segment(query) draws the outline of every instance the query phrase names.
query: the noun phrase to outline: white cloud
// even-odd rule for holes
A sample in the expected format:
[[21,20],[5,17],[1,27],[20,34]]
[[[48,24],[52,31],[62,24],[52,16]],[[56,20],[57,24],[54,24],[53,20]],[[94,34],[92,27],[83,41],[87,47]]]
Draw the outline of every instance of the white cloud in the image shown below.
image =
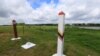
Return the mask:
[[4,18],[0,17],[0,25],[12,25],[12,21],[9,19]]
[[[50,4],[44,3],[42,3],[40,7],[35,9],[34,9],[31,7],[29,2],[26,1],[28,0],[0,0],[0,16],[1,18],[6,20],[7,18],[7,21],[9,17],[9,20],[15,18],[16,18],[17,21],[21,21],[19,20],[21,19],[25,21],[28,21],[30,19],[33,21],[31,22],[47,23],[57,23],[57,17],[58,19],[57,14],[57,13],[62,10],[63,11],[64,11],[66,15],[66,19],[69,19],[65,21],[67,22],[65,23],[78,23],[76,22],[81,23],[85,23],[97,21],[98,22],[97,18],[98,19],[100,19],[100,8],[99,4],[100,6],[100,1],[98,0],[59,0],[59,3],[57,5],[52,1],[54,0],[52,0]],[[36,0],[32,0],[33,2]],[[27,18],[28,20],[26,20]],[[1,20],[0,22],[1,24]]]
[[90,12],[90,15],[94,17],[95,17],[100,15],[100,8],[96,8],[94,9]]

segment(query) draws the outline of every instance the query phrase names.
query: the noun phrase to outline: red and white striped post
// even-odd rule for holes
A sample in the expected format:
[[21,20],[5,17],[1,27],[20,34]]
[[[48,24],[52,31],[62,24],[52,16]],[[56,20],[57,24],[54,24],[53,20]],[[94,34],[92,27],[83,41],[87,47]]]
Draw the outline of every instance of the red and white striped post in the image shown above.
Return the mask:
[[62,54],[64,53],[63,52],[64,40],[64,29],[65,21],[64,23],[65,19],[65,13],[62,11],[58,13],[59,18],[58,23],[58,41],[57,50],[57,54],[52,55],[55,56],[66,56]]
[[17,40],[22,38],[18,37],[17,30],[17,26],[16,28],[17,24],[15,20],[12,20],[13,26],[13,28],[14,38],[10,39],[13,40]]

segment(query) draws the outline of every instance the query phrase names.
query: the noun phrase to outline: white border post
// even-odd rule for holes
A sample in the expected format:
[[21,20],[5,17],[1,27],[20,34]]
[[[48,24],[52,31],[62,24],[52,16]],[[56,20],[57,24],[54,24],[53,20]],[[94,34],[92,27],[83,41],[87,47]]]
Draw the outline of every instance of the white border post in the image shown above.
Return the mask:
[[61,11],[60,13],[59,11],[58,17],[59,15],[58,26],[58,39],[57,50],[57,54],[52,55],[55,56],[66,56],[62,54],[64,53],[63,52],[64,40],[64,29],[65,21],[64,23],[65,19],[64,21],[65,17],[65,13]]

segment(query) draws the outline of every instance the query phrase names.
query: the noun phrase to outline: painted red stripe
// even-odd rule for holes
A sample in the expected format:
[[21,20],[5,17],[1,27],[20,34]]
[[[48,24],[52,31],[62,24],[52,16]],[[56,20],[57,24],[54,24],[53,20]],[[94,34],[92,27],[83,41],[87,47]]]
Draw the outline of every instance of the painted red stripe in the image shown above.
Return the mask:
[[64,37],[64,33],[62,36],[58,31],[58,36],[59,36],[62,41]]

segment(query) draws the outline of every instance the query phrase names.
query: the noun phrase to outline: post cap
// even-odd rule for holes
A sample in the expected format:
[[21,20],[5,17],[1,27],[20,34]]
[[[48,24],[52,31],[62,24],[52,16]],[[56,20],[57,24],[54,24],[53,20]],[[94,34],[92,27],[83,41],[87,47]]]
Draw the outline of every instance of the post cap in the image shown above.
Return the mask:
[[57,14],[60,15],[64,15],[66,14],[62,11],[61,11]]
[[16,20],[12,20],[12,22],[16,22]]
[[16,20],[11,20],[14,22],[16,22]]

